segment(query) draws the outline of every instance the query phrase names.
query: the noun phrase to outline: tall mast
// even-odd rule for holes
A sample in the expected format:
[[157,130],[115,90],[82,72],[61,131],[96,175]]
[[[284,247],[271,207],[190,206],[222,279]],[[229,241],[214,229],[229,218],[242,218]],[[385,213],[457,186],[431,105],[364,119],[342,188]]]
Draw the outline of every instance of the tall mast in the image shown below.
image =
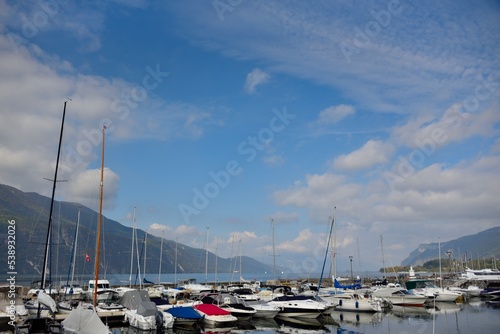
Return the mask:
[[177,285],[177,254],[178,256],[177,252],[178,248],[177,249],[178,242],[178,238],[176,237],[175,254],[175,262],[174,279],[174,283],[176,287]]
[[136,208],[134,206],[133,222],[132,229],[132,234],[131,251],[130,268],[129,285],[130,289],[132,285],[131,283],[132,281],[133,267],[134,249],[135,230],[135,210]]
[[333,219],[332,217],[333,235],[333,250],[332,263],[333,271],[332,269],[333,275],[332,284],[335,278],[336,280],[336,249],[337,245],[336,240],[337,240],[336,235],[336,206],[334,206]]
[[217,251],[218,253],[218,237],[215,238],[216,243],[215,254],[215,286],[217,287],[218,278],[217,274],[218,266]]
[[145,232],[144,249],[144,264],[143,277],[145,280],[146,276],[146,263],[147,259],[146,255],[147,251],[147,228]]
[[327,258],[328,256],[329,247],[332,234],[333,226],[333,224],[334,222],[332,217],[329,217],[330,226],[327,240],[327,244],[326,246],[324,259],[323,263],[320,277],[319,281],[318,288],[316,295],[318,294],[320,289],[321,289],[322,281]]
[[275,244],[275,232],[274,219],[271,219],[272,227],[272,242],[273,260],[273,276],[274,284],[276,284],[276,263]]
[[380,235],[381,246],[382,258],[383,268],[384,278],[386,275],[385,258],[384,254],[383,243],[383,237],[384,236]]
[[209,227],[206,227],[206,254],[205,277],[205,283],[209,282],[208,281],[208,249],[209,231]]
[[46,268],[47,266],[47,262],[49,251],[49,244],[52,225],[52,218],[54,203],[55,194],[57,179],[59,162],[60,158],[61,147],[63,135],[64,123],[65,118],[67,101],[64,102],[62,121],[61,124],[59,142],[55,170],[53,182],[53,187],[52,192],[50,209],[49,214],[49,218],[45,243],[44,260],[42,270],[42,275],[41,290],[45,289],[45,285],[47,272]]
[[240,278],[240,283],[241,283],[243,278],[242,277],[242,252],[241,243],[241,239],[239,239],[239,258],[240,266],[239,270]]
[[158,285],[161,281],[161,272],[162,260],[163,246],[164,232],[162,229],[162,235],[160,249],[160,253],[159,268],[158,281]]
[[441,247],[440,238],[438,238],[438,242],[439,260],[439,271],[440,283],[440,287],[443,288],[442,281],[442,274],[441,257]]
[[95,308],[97,301],[97,292],[99,273],[100,249],[101,234],[102,224],[102,218],[103,196],[104,169],[104,154],[105,138],[105,134],[106,126],[103,126],[102,135],[102,146],[101,163],[100,186],[100,192],[99,211],[98,220],[97,235],[96,246],[95,269],[94,295],[93,304]]
[[78,238],[78,234],[80,219],[80,208],[79,207],[77,219],[77,223],[75,235],[75,239],[73,252],[72,271],[71,278],[71,282],[70,286],[73,286],[74,274],[75,266],[76,262],[77,246]]

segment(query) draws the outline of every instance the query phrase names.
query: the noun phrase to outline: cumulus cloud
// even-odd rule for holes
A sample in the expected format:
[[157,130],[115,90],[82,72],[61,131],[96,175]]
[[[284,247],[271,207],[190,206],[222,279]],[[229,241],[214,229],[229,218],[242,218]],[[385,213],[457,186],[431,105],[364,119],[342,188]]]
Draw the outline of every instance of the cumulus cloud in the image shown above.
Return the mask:
[[[95,209],[99,201],[100,185],[100,169],[89,169],[76,174],[72,174],[73,178],[67,182],[65,195],[73,201],[89,207]],[[104,169],[103,200],[103,209],[110,209],[114,207],[118,191],[120,177],[109,168],[105,167]]]
[[369,168],[377,164],[384,164],[388,163],[395,152],[393,145],[377,140],[369,140],[359,149],[348,154],[337,157],[333,164],[334,168],[341,170],[357,170]]
[[[45,53],[34,46],[21,47],[23,51],[13,49],[7,37],[0,34],[0,72],[2,76],[0,83],[0,98],[2,102],[2,121],[0,125],[0,140],[2,144],[0,151],[0,182],[14,186],[24,191],[35,191],[45,195],[50,193],[49,188],[43,178],[53,176],[64,101],[71,97],[67,107],[60,164],[60,178],[68,179],[68,192],[64,200],[72,201],[87,200],[88,191],[82,194],[75,190],[84,184],[79,180],[88,178],[87,170],[90,164],[99,159],[100,153],[102,125],[108,126],[106,132],[108,140],[125,141],[144,137],[160,139],[181,138],[197,139],[203,136],[205,126],[214,122],[208,111],[188,103],[163,101],[152,94],[132,108],[127,106],[121,97],[126,92],[133,92],[137,85],[118,78],[109,78],[75,73],[71,65],[55,56]],[[113,206],[113,201],[109,198],[112,194],[116,195],[116,185],[110,184],[105,194],[108,198],[108,205]],[[119,177],[110,171],[109,179],[118,182]]]
[[320,112],[317,120],[310,124],[310,126],[324,126],[336,124],[345,118],[351,115],[355,114],[355,110],[353,106],[341,104],[343,105],[331,106],[325,109]]
[[477,113],[467,113],[462,104],[457,103],[447,109],[438,117],[427,114],[418,116],[410,119],[406,124],[394,128],[392,132],[392,140],[396,143],[415,149],[420,149],[431,154],[437,149],[453,143],[462,141],[468,138],[479,135],[485,137],[494,136],[497,132],[495,126],[500,120],[500,116],[498,112],[498,106],[494,104]]
[[255,68],[249,73],[247,75],[244,87],[246,93],[249,94],[254,94],[256,91],[257,86],[263,85],[263,84],[267,83],[270,79],[270,75],[267,73],[258,68]]

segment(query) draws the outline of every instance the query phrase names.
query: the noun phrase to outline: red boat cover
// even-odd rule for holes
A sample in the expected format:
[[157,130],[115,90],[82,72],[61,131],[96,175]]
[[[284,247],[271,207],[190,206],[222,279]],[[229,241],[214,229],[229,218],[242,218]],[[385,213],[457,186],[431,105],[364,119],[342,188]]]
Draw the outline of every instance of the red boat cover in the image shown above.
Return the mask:
[[197,304],[199,305],[194,305],[193,307],[207,315],[227,315],[231,314],[230,312],[223,309],[215,305],[211,304]]

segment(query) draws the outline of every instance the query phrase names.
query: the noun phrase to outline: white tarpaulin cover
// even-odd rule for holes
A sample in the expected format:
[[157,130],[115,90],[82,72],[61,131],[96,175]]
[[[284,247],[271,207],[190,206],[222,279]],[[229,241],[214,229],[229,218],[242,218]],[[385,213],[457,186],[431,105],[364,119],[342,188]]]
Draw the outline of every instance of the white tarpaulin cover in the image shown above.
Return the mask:
[[103,323],[95,311],[96,310],[79,307],[72,310],[66,318],[62,323],[65,333],[92,334],[105,334],[109,333],[107,326]]

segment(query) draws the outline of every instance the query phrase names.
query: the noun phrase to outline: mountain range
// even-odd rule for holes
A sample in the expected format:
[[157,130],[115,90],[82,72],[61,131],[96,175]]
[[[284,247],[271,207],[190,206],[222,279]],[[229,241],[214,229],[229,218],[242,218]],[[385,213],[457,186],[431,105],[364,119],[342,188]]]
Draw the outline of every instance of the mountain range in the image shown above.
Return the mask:
[[444,242],[438,243],[424,243],[419,245],[418,248],[411,252],[407,258],[402,261],[402,266],[412,266],[421,265],[425,262],[439,258],[439,248],[441,248],[441,256],[444,260],[449,258],[446,252],[451,251],[451,259],[460,259],[477,260],[478,258],[482,261],[483,259],[500,258],[500,225],[480,232],[476,234],[464,236],[456,239]]
[[[42,267],[51,198],[31,192],[23,192],[13,187],[0,184],[0,236],[2,241],[0,248],[8,252],[8,224],[15,225],[15,252],[16,260],[15,271],[19,274],[27,274],[40,275]],[[75,273],[89,278],[93,276],[98,212],[76,203],[55,201],[50,246],[51,269],[53,273],[66,274],[70,265],[72,250],[75,238],[77,217],[80,211],[80,219],[75,266]],[[137,245],[140,253],[147,251],[146,266],[148,272],[159,272],[161,245],[163,247],[161,273],[205,273],[207,253],[204,249],[193,248],[165,238],[162,245],[161,238],[146,233],[137,228]],[[123,225],[116,221],[103,217],[102,243],[100,271],[108,274],[130,274],[132,228]],[[217,257],[214,253],[208,252],[208,272],[214,272],[216,264],[218,273],[230,273],[240,266],[240,257],[226,258]],[[241,256],[241,266],[246,273],[272,272],[273,268],[250,257]],[[5,273],[13,270],[7,268],[7,261],[0,261],[0,270]],[[133,272],[137,272],[137,261],[135,261]],[[144,264],[140,255],[142,272]]]
[[[31,192],[23,192],[13,187],[0,184],[0,235],[1,239],[0,248],[8,254],[8,223],[15,221],[15,250],[16,262],[15,271],[19,274],[32,275],[36,277],[41,273],[51,198]],[[51,240],[51,270],[62,275],[68,272],[75,235],[77,217],[80,210],[80,221],[75,266],[75,272],[84,277],[93,277],[95,245],[98,213],[91,209],[77,203],[54,201],[53,228]],[[160,261],[160,247],[163,247],[161,268],[163,273],[205,273],[207,253],[204,249],[193,248],[165,238],[162,246],[160,238],[147,233],[147,247],[144,247],[146,232],[137,228],[137,244],[140,252],[147,250],[146,266],[149,272],[158,272]],[[103,217],[101,271],[111,275],[130,274],[130,259],[132,236],[132,228],[123,225],[116,221]],[[481,232],[441,243],[441,258],[447,258],[446,252],[451,251],[454,259],[466,257],[470,259],[500,257],[500,225]],[[419,244],[400,265],[407,266],[416,266],[439,257],[439,243]],[[240,266],[240,257],[226,258],[217,257],[214,253],[208,252],[208,272],[230,273]],[[250,257],[241,256],[241,266],[244,273],[257,273],[272,272],[272,265],[262,263]],[[10,271],[6,261],[0,261],[0,270],[5,273]],[[133,273],[137,273],[137,261],[134,261]],[[141,272],[144,265],[141,255]],[[287,270],[281,267],[276,270]],[[86,260],[87,254],[91,261]],[[174,268],[177,261],[177,270]]]

